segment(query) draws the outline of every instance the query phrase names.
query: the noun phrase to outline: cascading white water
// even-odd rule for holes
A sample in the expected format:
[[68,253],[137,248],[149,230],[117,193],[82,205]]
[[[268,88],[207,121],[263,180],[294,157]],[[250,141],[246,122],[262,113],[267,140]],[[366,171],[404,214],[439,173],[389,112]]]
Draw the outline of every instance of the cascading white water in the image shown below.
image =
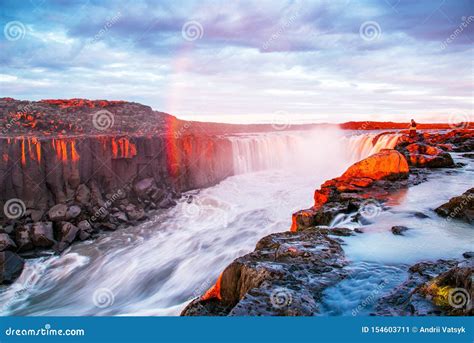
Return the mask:
[[240,174],[270,169],[281,168],[289,165],[294,162],[295,152],[301,151],[306,139],[302,133],[295,133],[295,134],[284,132],[286,133],[273,133],[265,135],[258,134],[252,135],[246,135],[230,137],[232,144],[233,154],[234,170],[236,174]]
[[349,154],[354,161],[358,161],[362,159],[378,152],[383,149],[390,149],[394,148],[397,142],[401,135],[396,133],[392,134],[388,134],[366,133],[368,134],[353,135],[348,137],[344,137],[345,140],[347,140],[347,145]]
[[[190,299],[201,294],[213,283],[220,272],[235,258],[252,250],[259,239],[268,234],[289,230],[292,212],[311,205],[313,192],[324,181],[339,175],[359,156],[365,157],[376,149],[367,142],[374,140],[372,136],[347,138],[342,132],[327,130],[283,132],[236,136],[232,137],[236,175],[225,180],[216,186],[196,192],[190,192],[173,208],[166,211],[149,223],[104,235],[93,242],[77,243],[60,256],[29,260],[20,278],[12,285],[0,291],[0,314],[16,315],[176,315]],[[392,140],[377,141],[377,149],[388,147]],[[106,304],[97,302],[105,298]],[[357,144],[365,146],[357,149]]]

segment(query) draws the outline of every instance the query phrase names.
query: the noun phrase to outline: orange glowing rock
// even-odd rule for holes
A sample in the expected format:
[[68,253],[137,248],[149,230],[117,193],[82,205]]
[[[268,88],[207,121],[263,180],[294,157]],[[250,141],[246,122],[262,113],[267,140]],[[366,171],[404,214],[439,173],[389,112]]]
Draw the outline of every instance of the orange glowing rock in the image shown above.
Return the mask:
[[215,284],[202,296],[201,295],[201,300],[207,300],[211,299],[216,298],[219,300],[222,300],[221,293],[221,287],[222,277],[223,273],[221,273],[218,278]]
[[128,138],[124,137],[117,139],[113,138],[111,139],[112,151],[113,158],[131,158],[137,155],[137,152],[136,145],[131,142]]
[[23,137],[21,144],[21,163],[24,167],[26,165],[26,161],[25,144],[24,139]]
[[75,141],[71,141],[71,159],[74,163],[75,162],[79,160],[79,155],[76,149],[75,145]]
[[40,101],[52,105],[56,105],[62,108],[86,107],[92,108],[99,107],[106,107],[113,104],[118,104],[125,103],[125,101],[118,101],[98,100],[76,99],[46,99]]
[[338,179],[341,180],[350,182],[351,179],[360,179],[362,178],[374,180],[389,179],[396,179],[401,177],[405,177],[408,175],[409,169],[408,163],[406,159],[402,154],[395,150],[388,149],[384,149],[379,152],[354,164]]

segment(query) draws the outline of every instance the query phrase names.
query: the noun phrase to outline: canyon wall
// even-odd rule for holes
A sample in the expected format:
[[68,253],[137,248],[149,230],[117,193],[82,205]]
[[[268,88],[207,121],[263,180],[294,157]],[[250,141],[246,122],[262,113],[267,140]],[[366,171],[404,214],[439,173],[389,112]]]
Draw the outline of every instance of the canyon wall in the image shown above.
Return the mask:
[[14,198],[21,199],[29,209],[46,209],[57,203],[63,203],[72,199],[79,185],[95,183],[104,194],[112,194],[118,190],[145,178],[153,178],[159,187],[176,192],[180,192],[196,188],[208,187],[233,174],[232,148],[229,140],[217,137],[188,135],[180,137],[168,134],[143,136],[81,136],[48,138],[21,137],[0,139],[0,153],[2,162],[0,166],[0,202],[2,207],[7,200]]

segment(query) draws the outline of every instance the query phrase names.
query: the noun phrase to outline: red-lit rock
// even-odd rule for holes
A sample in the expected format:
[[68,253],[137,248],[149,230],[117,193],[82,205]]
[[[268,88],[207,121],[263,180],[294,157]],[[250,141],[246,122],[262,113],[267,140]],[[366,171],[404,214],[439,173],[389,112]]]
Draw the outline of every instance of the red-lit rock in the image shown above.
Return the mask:
[[352,165],[339,179],[345,182],[352,183],[354,179],[356,184],[362,179],[365,179],[364,186],[366,187],[371,184],[369,180],[373,180],[372,181],[385,179],[394,180],[407,177],[409,170],[408,164],[404,156],[395,150],[384,149],[382,151]]
[[407,151],[406,155],[410,165],[417,167],[427,167],[432,168],[445,167],[449,167],[454,165],[454,161],[449,153],[445,152],[437,147],[419,143],[414,143],[405,147],[406,151]]

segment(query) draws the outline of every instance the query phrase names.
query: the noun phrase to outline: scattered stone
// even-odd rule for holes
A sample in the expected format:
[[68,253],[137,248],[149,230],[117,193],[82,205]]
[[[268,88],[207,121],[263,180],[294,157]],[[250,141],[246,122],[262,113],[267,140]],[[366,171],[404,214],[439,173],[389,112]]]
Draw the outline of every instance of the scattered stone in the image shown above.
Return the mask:
[[77,235],[80,230],[78,227],[68,222],[63,222],[61,223],[60,236],[60,241],[66,243],[70,244],[75,240]]
[[132,221],[137,221],[142,220],[146,218],[145,212],[142,208],[138,208],[132,204],[128,204],[125,209],[128,219],[130,219]]
[[18,248],[18,251],[24,251],[28,250],[33,249],[34,246],[30,236],[31,224],[25,224],[27,225],[20,226],[15,229],[15,241]]
[[100,229],[108,231],[115,231],[117,228],[118,227],[114,224],[106,222],[100,222],[102,223],[98,223]]
[[32,221],[35,222],[41,221],[45,212],[42,210],[29,210],[29,214]]
[[123,212],[119,211],[117,212],[112,214],[112,216],[118,220],[120,222],[124,223],[128,223],[129,221],[126,214]]
[[162,209],[167,209],[172,207],[176,205],[176,201],[174,201],[168,194],[163,200],[159,202],[158,207]]
[[58,204],[54,206],[48,211],[48,215],[51,221],[62,221],[66,220],[68,207],[66,205],[62,204]]
[[53,246],[55,242],[53,229],[52,222],[39,222],[32,224],[32,228],[30,232],[31,239],[35,247],[41,247],[45,248]]
[[69,207],[66,214],[66,220],[71,220],[77,218],[81,213],[81,209],[80,207],[76,205],[73,205]]
[[392,233],[395,235],[399,235],[403,236],[406,231],[410,230],[411,229],[405,226],[393,226],[391,229]]
[[156,187],[155,182],[153,178],[146,178],[135,183],[134,188],[134,190],[136,194],[139,198],[147,198],[150,193],[155,190],[156,190]]

